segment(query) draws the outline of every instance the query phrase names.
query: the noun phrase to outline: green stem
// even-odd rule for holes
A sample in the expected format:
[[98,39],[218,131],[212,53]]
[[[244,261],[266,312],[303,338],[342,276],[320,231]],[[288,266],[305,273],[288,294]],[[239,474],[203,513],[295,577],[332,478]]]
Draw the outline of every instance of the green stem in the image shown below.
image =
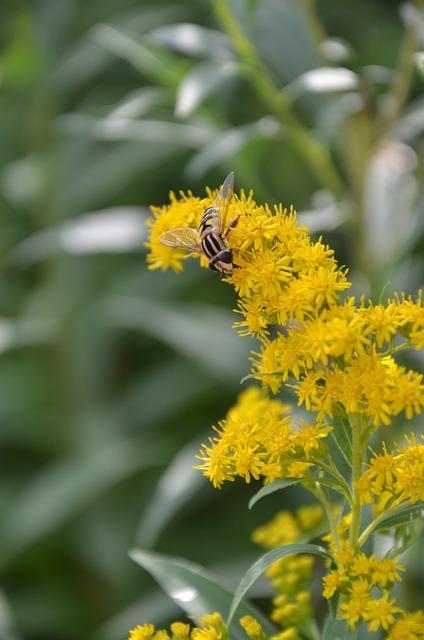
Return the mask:
[[386,131],[390,126],[400,115],[406,102],[408,95],[414,67],[414,53],[416,52],[418,42],[416,28],[413,24],[408,24],[406,28],[399,55],[397,68],[394,73],[393,80],[385,99],[385,107],[381,117],[380,127],[378,129],[380,136],[384,135]]
[[391,515],[394,515],[404,509],[409,503],[408,501],[404,501],[391,510],[385,511],[368,525],[361,534],[358,539],[358,548],[362,547],[380,523],[382,521]]
[[340,544],[337,530],[337,526],[331,504],[327,497],[325,492],[318,481],[315,481],[314,493],[321,503],[325,511],[330,528],[332,538],[337,551],[340,551]]
[[409,348],[413,348],[413,346],[409,341],[405,341],[399,345],[390,348],[381,354],[383,357],[395,353],[402,351]]
[[216,15],[232,42],[235,50],[244,64],[249,78],[254,89],[279,121],[287,128],[287,132],[293,144],[308,165],[318,181],[333,192],[339,198],[343,192],[343,187],[339,176],[325,147],[318,139],[313,136],[292,111],[290,96],[283,94],[275,84],[268,70],[260,59],[250,41],[243,32],[233,14],[227,0],[213,0],[213,6]]
[[322,24],[322,23],[317,14],[315,0],[301,0],[301,4],[307,17],[309,24],[313,37],[315,46],[318,49],[327,36]]
[[359,492],[357,488],[357,484],[362,472],[363,453],[362,428],[361,416],[358,414],[350,414],[349,419],[352,430],[352,517],[349,536],[349,543],[352,548],[357,549],[361,517],[361,508]]
[[349,503],[352,504],[352,497],[349,485],[346,480],[338,471],[334,466],[330,466],[315,457],[311,457],[310,460],[312,462],[318,467],[336,479],[345,490],[343,494]]

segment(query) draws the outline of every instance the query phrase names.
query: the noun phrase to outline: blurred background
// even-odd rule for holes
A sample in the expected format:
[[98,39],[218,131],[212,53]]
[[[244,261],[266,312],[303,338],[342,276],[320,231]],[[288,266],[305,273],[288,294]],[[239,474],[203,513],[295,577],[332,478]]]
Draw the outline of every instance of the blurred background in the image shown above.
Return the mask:
[[[231,330],[234,293],[209,272],[188,261],[183,275],[146,271],[144,244],[149,203],[166,204],[169,190],[190,189],[201,196],[206,185],[217,188],[230,170],[236,171],[236,188],[254,189],[258,201],[293,203],[313,234],[323,236],[350,270],[355,292],[383,298],[397,288],[413,294],[423,281],[424,28],[423,4],[380,0],[203,0],[4,0],[0,7],[0,251],[0,434],[2,455],[0,493],[0,638],[6,640],[110,640],[124,638],[129,627],[148,621],[164,624],[179,612],[175,604],[126,554],[133,545],[191,559],[208,567],[231,589],[258,552],[248,538],[252,529],[267,520],[278,507],[292,508],[305,500],[295,489],[270,497],[249,513],[246,506],[255,489],[237,484],[216,492],[192,467],[197,447],[234,401],[248,367],[248,351],[256,346]],[[423,606],[424,567],[412,557],[402,599],[410,608]],[[423,365],[415,354],[407,363],[417,369]]]

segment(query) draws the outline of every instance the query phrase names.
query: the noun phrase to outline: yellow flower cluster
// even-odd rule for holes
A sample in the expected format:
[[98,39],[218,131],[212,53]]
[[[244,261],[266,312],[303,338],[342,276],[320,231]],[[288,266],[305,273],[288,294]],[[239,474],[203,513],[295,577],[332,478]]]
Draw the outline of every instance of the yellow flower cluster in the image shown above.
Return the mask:
[[215,487],[220,487],[224,481],[233,481],[238,475],[248,483],[253,479],[263,478],[266,483],[281,477],[294,478],[307,478],[313,466],[312,456],[319,455],[323,445],[322,441],[331,430],[330,426],[318,423],[314,425],[307,423],[295,428],[291,419],[284,415],[288,407],[277,400],[268,398],[264,391],[256,387],[250,387],[240,394],[238,401],[215,430],[217,435],[209,439],[209,445],[203,444],[198,458],[202,463],[195,468],[202,470],[205,476],[209,478]]
[[[326,415],[332,418],[336,412],[362,413],[371,420],[374,427],[391,422],[393,416],[403,412],[408,419],[420,412],[424,403],[423,376],[398,365],[392,357],[393,353],[408,346],[419,349],[424,347],[424,311],[421,293],[416,300],[402,296],[395,297],[385,305],[359,302],[350,297],[340,304],[339,295],[350,286],[345,270],[338,267],[332,250],[320,240],[312,242],[305,227],[297,225],[295,211],[256,203],[251,195],[242,192],[240,196],[234,195],[229,208],[228,220],[239,214],[239,222],[228,238],[236,268],[225,279],[234,286],[239,297],[237,311],[243,318],[234,324],[242,335],[256,335],[262,343],[262,350],[254,359],[252,375],[275,393],[289,380],[298,400],[298,404],[318,414],[319,421]],[[151,268],[180,270],[187,254],[162,244],[159,239],[162,232],[178,227],[198,227],[204,209],[214,204],[216,192],[208,191],[208,196],[202,199],[189,194],[171,194],[170,204],[164,207],[152,207],[153,217],[149,222],[150,229],[148,262]],[[203,267],[208,262],[202,257]]]
[[404,612],[396,621],[390,629],[389,634],[386,636],[386,640],[424,640],[424,611],[416,611],[418,612],[408,613]]
[[332,417],[341,411],[348,413],[361,413],[370,418],[375,428],[381,423],[390,424],[392,417],[404,411],[407,419],[420,412],[424,403],[423,376],[397,364],[390,352],[395,333],[401,331],[406,341],[402,345],[410,344],[418,348],[418,327],[424,326],[424,315],[421,296],[415,303],[410,300],[391,302],[387,308],[379,305],[356,306],[354,298],[350,297],[341,304],[326,308],[315,317],[292,326],[272,340],[263,341],[262,351],[254,359],[253,375],[276,393],[284,382],[293,380],[292,386],[300,404],[305,406],[306,410],[316,412],[321,420],[325,415]]
[[128,640],[226,640],[228,637],[228,630],[222,619],[220,614],[218,612],[210,614],[206,614],[200,618],[199,627],[190,627],[188,623],[177,622],[171,623],[169,631],[162,629],[156,630],[155,625],[151,624],[145,624],[137,626],[129,632]]
[[[199,621],[199,626],[191,627],[190,624],[179,622],[173,622],[170,626],[169,631],[164,629],[156,630],[155,625],[151,624],[138,625],[129,632],[128,640],[229,640],[229,629],[223,621],[220,613],[216,612],[210,614],[206,614],[201,617]],[[301,640],[295,628],[291,627],[271,636],[266,635],[260,623],[252,615],[247,615],[240,618],[239,623],[246,633],[247,637],[251,640]]]
[[376,514],[404,503],[414,504],[419,501],[424,501],[424,444],[417,443],[416,439],[413,434],[407,441],[408,446],[403,449],[396,446],[394,453],[388,452],[385,444],[381,454],[374,453],[371,459],[366,472],[358,479],[357,486],[362,504],[373,504]]
[[[233,253],[236,268],[227,279],[239,294],[239,312],[245,319],[237,324],[243,333],[264,337],[269,333],[269,327],[277,323],[284,324],[290,319],[301,321],[307,316],[314,315],[324,306],[337,302],[339,293],[350,287],[345,271],[338,268],[332,250],[319,240],[313,244],[305,227],[297,225],[295,210],[288,211],[280,205],[272,207],[255,203],[251,192],[247,195],[242,191],[240,196],[234,194],[229,207],[228,220],[240,215],[238,224],[229,237],[229,245]],[[160,234],[178,227],[198,227],[204,210],[215,203],[216,192],[208,191],[208,197],[202,199],[180,191],[178,199],[174,193],[170,193],[170,204],[163,207],[152,207],[153,218],[148,221],[150,236],[146,245],[150,251],[147,257],[150,268],[155,269],[173,268],[176,272],[182,270],[182,260],[187,257],[187,253],[163,245],[160,240]],[[202,265],[207,266],[207,261],[203,259]]]
[[[260,478],[265,484],[284,477],[299,480],[323,503],[332,532],[325,537],[337,565],[323,578],[325,598],[340,595],[338,614],[353,629],[361,622],[367,623],[370,632],[386,631],[388,640],[424,640],[424,612],[407,613],[397,606],[390,593],[402,570],[397,560],[361,553],[362,544],[374,530],[371,524],[361,532],[363,504],[372,504],[376,518],[424,499],[424,446],[411,437],[405,448],[373,454],[366,470],[363,474],[368,439],[379,425],[388,425],[400,414],[411,420],[424,406],[423,375],[398,363],[395,358],[403,349],[424,349],[424,311],[421,291],[415,298],[397,294],[384,305],[342,294],[350,287],[346,270],[338,266],[333,251],[320,240],[313,242],[304,227],[297,225],[295,210],[256,204],[251,193],[232,197],[227,219],[241,216],[228,238],[235,268],[223,278],[238,294],[236,327],[240,334],[254,336],[259,340],[259,352],[253,355],[251,377],[261,382],[261,389],[251,387],[244,391],[200,451],[198,467],[216,488],[240,476],[247,483]],[[301,624],[312,615],[309,590],[313,560],[305,556],[287,556],[267,570],[277,594],[273,601],[272,619],[285,628],[272,640],[297,640]],[[170,205],[151,211],[148,263],[151,269],[181,269],[185,253],[161,244],[160,234],[178,227],[197,227],[205,209],[215,203],[216,193],[209,191],[204,199],[182,193],[171,196]],[[255,531],[252,539],[269,549],[296,542],[322,518],[321,507],[292,513],[280,511],[271,522]],[[299,406],[317,415],[311,422],[296,424],[288,414],[289,408],[267,394],[278,393],[283,386],[293,391]],[[352,481],[339,466],[325,440],[332,428],[335,441],[352,470]],[[330,501],[327,488],[342,494],[351,510],[343,518]],[[263,631],[255,620],[248,617],[240,622],[251,640],[263,640]],[[197,631],[192,640],[215,640],[210,631]],[[152,640],[148,637],[135,636],[130,640]],[[201,266],[207,267],[208,261],[200,255]]]
[[[296,627],[300,627],[306,620],[312,617],[312,608],[310,594],[310,585],[314,563],[314,557],[305,555],[291,555],[280,559],[274,563],[267,569],[266,574],[271,578],[272,584],[277,593],[272,602],[273,606],[271,617],[273,621],[286,628],[283,633],[291,631],[297,635]],[[269,523],[256,529],[252,535],[253,541],[268,549],[298,542],[301,538],[311,534],[317,527],[323,523],[325,517],[323,509],[318,505],[310,505],[299,508],[295,515],[288,511],[279,511]]]
[[[378,559],[375,554],[368,556],[364,553],[352,550],[345,538],[342,545],[343,551],[336,551],[330,540],[330,545],[338,567],[330,571],[323,579],[323,596],[328,599],[333,597],[336,593],[341,596],[338,615],[339,619],[345,619],[351,628],[355,629],[359,622],[366,622],[370,632],[377,632],[380,628],[388,632],[387,640],[424,640],[424,613],[420,611],[408,613],[396,605],[395,600],[390,597],[395,582],[400,581],[401,577],[400,573],[404,568],[397,559],[391,558]],[[349,522],[349,518],[340,526],[339,535],[346,531],[346,526]]]

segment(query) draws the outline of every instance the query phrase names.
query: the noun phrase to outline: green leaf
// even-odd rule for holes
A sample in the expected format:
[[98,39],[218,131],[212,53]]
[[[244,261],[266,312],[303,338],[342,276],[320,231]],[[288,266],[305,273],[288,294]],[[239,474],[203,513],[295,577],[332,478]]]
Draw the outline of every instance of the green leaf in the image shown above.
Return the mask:
[[283,546],[272,550],[262,556],[250,567],[241,581],[237,589],[232,603],[228,620],[228,624],[230,624],[242,600],[247,592],[254,583],[264,572],[268,567],[278,560],[286,556],[293,554],[309,554],[316,555],[333,560],[332,555],[324,548],[314,544],[302,544],[298,543]]
[[264,486],[251,498],[249,502],[248,507],[250,509],[260,500],[266,496],[283,489],[287,487],[298,483],[300,479],[278,479],[269,484]]
[[149,547],[153,545],[163,530],[176,513],[183,510],[187,511],[187,505],[191,504],[196,493],[205,488],[204,476],[193,468],[195,456],[199,449],[200,444],[197,439],[179,451],[162,475],[153,491],[149,501],[143,512],[136,538],[137,542]]
[[322,633],[322,640],[348,640],[353,638],[355,632],[351,631],[346,622],[341,620],[336,620],[329,614],[326,620]]
[[144,36],[136,38],[124,29],[120,29],[110,24],[97,24],[92,28],[91,33],[93,40],[98,44],[126,61],[152,81],[161,85],[172,87],[176,87],[186,66],[173,56],[157,47],[153,46]]
[[412,504],[394,509],[386,515],[381,515],[364,530],[359,539],[359,546],[362,546],[369,538],[373,534],[377,532],[386,531],[392,528],[407,524],[424,517],[424,501],[416,504]]
[[137,207],[118,207],[86,213],[60,225],[54,226],[28,237],[22,242],[15,246],[9,254],[8,259],[22,266],[26,266],[52,255],[60,253],[67,253],[71,255],[81,255],[101,253],[122,253],[140,250],[147,233],[145,222],[148,212],[145,208]]
[[110,116],[100,119],[93,118],[79,113],[70,113],[61,117],[58,121],[61,130],[68,134],[89,137],[98,140],[117,142],[134,141],[146,143],[162,144],[168,147],[173,144],[177,147],[198,149],[213,143],[217,130],[208,123],[196,124],[190,124],[157,119],[138,119],[123,117]]
[[343,496],[348,502],[351,501],[351,497],[349,494],[348,489],[340,480],[340,483],[337,479],[329,478],[323,474],[316,478],[316,482],[323,486],[329,488]]
[[402,508],[395,513],[389,514],[380,520],[377,525],[373,528],[373,532],[382,531],[405,524],[417,519],[424,517],[424,501],[419,503],[409,505]]
[[334,440],[339,449],[349,466],[351,466],[352,456],[352,444],[351,437],[350,428],[346,420],[340,419],[334,419],[334,427],[330,435]]
[[421,519],[417,519],[396,530],[395,535],[395,542],[393,546],[386,555],[386,557],[391,558],[397,557],[406,551],[414,544],[421,534],[424,527],[424,523]]
[[220,31],[202,26],[201,24],[187,23],[183,23],[162,25],[153,29],[148,32],[148,41],[158,45],[172,49],[184,55],[188,56],[206,58],[216,57],[222,62],[224,57],[231,57],[231,43],[227,35]]
[[337,613],[338,606],[340,594],[337,591],[332,597],[328,599],[329,613],[330,616],[333,620],[334,621],[336,617]]
[[106,620],[89,640],[115,640],[127,637],[129,630],[146,621],[157,625],[162,626],[164,620],[176,619],[179,614],[179,608],[159,587],[155,587],[155,589],[146,593],[130,602],[126,602],[123,607],[110,618]]
[[177,117],[186,118],[192,114],[207,98],[210,95],[215,93],[220,86],[227,85],[231,77],[235,75],[237,70],[237,66],[232,60],[223,62],[211,61],[200,63],[192,68],[185,76],[178,87],[176,99],[175,114]]
[[[233,381],[235,377],[240,377],[249,347],[245,341],[240,341],[230,329],[232,322],[231,314],[216,306],[200,304],[186,304],[182,307],[145,297],[141,300],[135,297],[117,297],[109,300],[106,312],[118,326],[142,331],[157,338],[178,352],[194,360],[221,379],[227,379]],[[205,348],[205,345],[213,345],[213,348]]]
[[254,26],[253,33],[256,46],[272,69],[275,69],[279,77],[290,81],[305,71],[318,67],[322,62],[322,56],[319,51],[306,13],[301,2],[274,0],[268,0],[264,2],[258,2],[253,17]]
[[[133,560],[152,575],[171,598],[191,617],[197,620],[204,614],[216,611],[220,612],[223,618],[227,617],[231,603],[231,594],[213,579],[204,568],[180,558],[170,557],[134,548],[129,555]],[[276,632],[269,621],[255,608],[249,604],[242,602],[242,596],[238,601],[240,608],[240,615],[252,615],[260,621],[267,635],[271,635]],[[230,626],[230,637],[234,640],[245,640],[245,633],[235,620]]]
[[219,165],[245,150],[246,146],[254,141],[267,140],[271,139],[275,140],[281,132],[281,127],[277,120],[270,116],[266,116],[254,122],[236,127],[230,128],[216,135],[214,141],[205,145],[198,151],[192,155],[186,167],[187,174],[197,179],[201,178],[204,175],[211,169]]
[[26,485],[11,507],[3,516],[0,537],[7,561],[12,557],[57,529],[114,486],[143,468],[153,466],[159,462],[158,448],[139,440],[122,439],[109,442],[101,448],[91,451],[84,451],[62,460],[44,469]]
[[349,69],[342,67],[320,67],[308,71],[302,74],[291,83],[290,89],[298,95],[303,92],[320,93],[346,91],[351,91],[358,87],[359,83],[359,77]]
[[21,640],[21,636],[17,630],[12,608],[2,591],[0,593],[0,636],[1,640]]

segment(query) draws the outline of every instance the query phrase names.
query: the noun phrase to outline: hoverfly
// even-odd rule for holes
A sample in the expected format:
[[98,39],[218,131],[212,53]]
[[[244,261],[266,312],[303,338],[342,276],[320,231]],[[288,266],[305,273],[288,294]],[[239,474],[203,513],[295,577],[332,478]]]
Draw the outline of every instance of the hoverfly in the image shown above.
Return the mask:
[[227,238],[232,229],[236,226],[239,216],[235,217],[226,228],[226,220],[229,206],[233,193],[234,175],[232,171],[226,178],[220,189],[216,199],[215,204],[205,210],[202,216],[198,229],[190,228],[176,228],[165,232],[160,236],[160,240],[164,245],[203,255],[208,259],[210,268],[222,274],[233,271],[233,258],[232,253],[228,246]]

